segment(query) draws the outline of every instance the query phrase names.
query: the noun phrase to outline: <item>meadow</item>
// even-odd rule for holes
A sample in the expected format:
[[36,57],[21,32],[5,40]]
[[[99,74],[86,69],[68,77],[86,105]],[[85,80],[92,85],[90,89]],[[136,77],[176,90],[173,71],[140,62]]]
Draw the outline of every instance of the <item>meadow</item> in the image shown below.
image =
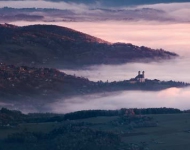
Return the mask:
[[107,148],[114,149],[145,150],[169,150],[190,149],[190,144],[188,139],[190,138],[190,120],[189,122],[190,114],[188,113],[177,113],[175,114],[150,114],[144,115],[104,116],[100,116],[83,119],[78,119],[57,121],[25,123],[21,123],[16,126],[2,126],[0,129],[0,138],[1,144],[0,148],[8,150],[12,148],[17,148],[21,150],[24,148],[30,149],[36,147],[37,150],[45,149],[49,146],[55,149],[75,149],[77,146],[80,149],[90,149],[91,146],[95,147],[99,149],[103,149]]

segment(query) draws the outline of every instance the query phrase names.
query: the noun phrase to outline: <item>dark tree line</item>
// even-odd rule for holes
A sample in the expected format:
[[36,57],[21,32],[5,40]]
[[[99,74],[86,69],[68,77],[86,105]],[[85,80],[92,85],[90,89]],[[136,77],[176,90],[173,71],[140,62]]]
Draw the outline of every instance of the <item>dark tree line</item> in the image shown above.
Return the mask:
[[65,114],[64,116],[60,116],[52,117],[50,120],[52,121],[57,119],[57,121],[68,120],[84,119],[87,118],[103,116],[117,116],[128,115],[125,113],[129,110],[133,110],[134,114],[137,115],[155,114],[169,114],[182,113],[182,111],[178,109],[170,108],[153,108],[141,109],[133,108],[135,109],[130,109],[122,108],[124,109],[116,110],[86,110],[74,112]]
[[0,125],[14,124],[18,124],[22,122],[31,123],[50,122],[59,122],[67,120],[73,120],[89,118],[105,116],[120,116],[131,115],[129,112],[131,113],[132,111],[132,115],[138,115],[155,114],[167,114],[184,113],[181,110],[172,108],[156,108],[138,109],[136,108],[132,109],[128,109],[124,108],[117,110],[84,110],[70,113],[64,114],[43,113],[40,113],[24,115],[20,112],[19,111],[15,111],[9,110],[5,108],[2,108],[0,111]]

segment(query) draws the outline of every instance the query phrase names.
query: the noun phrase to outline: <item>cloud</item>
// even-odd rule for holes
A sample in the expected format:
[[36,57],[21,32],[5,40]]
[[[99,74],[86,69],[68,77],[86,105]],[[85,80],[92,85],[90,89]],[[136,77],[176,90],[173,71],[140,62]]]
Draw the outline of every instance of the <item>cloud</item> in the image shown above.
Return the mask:
[[[122,0],[118,1],[112,0],[98,0],[94,1],[90,0],[31,0],[34,1],[49,1],[57,3],[58,2],[71,2],[75,3],[82,4],[92,5],[98,3],[102,6],[107,7],[114,7],[129,6],[133,6],[146,4],[150,4],[165,3],[172,3],[177,2],[175,3],[189,2],[189,0],[143,0],[145,1],[139,0],[128,0],[126,1]],[[10,1],[32,1],[30,0],[7,0]],[[4,1],[5,0],[0,0],[0,1]]]
[[70,10],[74,12],[76,14],[70,15],[65,15],[64,13],[60,14],[58,12],[57,16],[54,15],[49,12],[45,15],[49,17],[50,18],[46,20],[42,20],[46,22],[54,20],[55,21],[65,18],[71,18],[71,20],[78,21],[85,21],[83,20],[90,21],[108,20],[127,21],[133,21],[146,20],[150,21],[169,22],[190,22],[189,16],[188,13],[190,9],[190,3],[175,3],[165,4],[143,5],[137,6],[129,7],[131,6],[109,7],[105,7],[101,5],[99,4],[101,3],[95,3],[92,5],[88,5],[84,3],[76,3],[66,2],[60,1],[62,2],[40,1],[0,1],[0,6],[2,7],[25,8],[51,8],[65,10]]
[[188,2],[186,3],[169,3],[167,4],[163,3],[148,5],[140,5],[135,8],[150,8],[162,10],[168,12],[175,11],[181,9],[185,9],[190,8],[190,3]]
[[180,22],[190,22],[190,17],[189,19],[190,11],[190,3],[188,2],[186,3],[173,3],[163,4],[165,3],[150,5],[143,5],[136,7],[139,8],[151,8],[165,11],[168,17],[173,18],[177,21]]
[[39,1],[35,0],[33,1],[30,0],[26,1],[0,1],[0,5],[2,9],[4,7],[21,8],[49,8],[60,9],[64,10],[65,9],[72,10],[79,13],[80,11],[80,13],[84,11],[88,10],[88,6],[87,6],[84,4],[69,3],[65,2],[56,2],[58,3],[50,2],[41,0]]

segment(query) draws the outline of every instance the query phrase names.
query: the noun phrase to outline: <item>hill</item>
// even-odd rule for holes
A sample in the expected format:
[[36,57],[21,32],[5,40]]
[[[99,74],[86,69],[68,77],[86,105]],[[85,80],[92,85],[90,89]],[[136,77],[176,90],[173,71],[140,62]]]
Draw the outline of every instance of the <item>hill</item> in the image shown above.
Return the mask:
[[58,71],[59,70],[48,68],[38,68],[22,66],[18,67],[13,65],[10,65],[0,64],[0,95],[1,101],[11,102],[15,101],[20,101],[24,100],[25,101],[30,100],[34,102],[35,103],[37,98],[42,100],[42,101],[46,100],[47,101],[50,99],[55,99],[61,96],[65,96],[75,94],[73,93],[77,93],[79,94],[86,86],[91,87],[95,84],[87,79],[86,79],[69,75],[66,74]]
[[53,67],[65,68],[74,67],[81,67],[90,65],[107,64],[120,64],[129,62],[146,61],[155,61],[174,58],[178,56],[177,54],[162,50],[162,49],[157,50],[149,48],[143,46],[139,47],[131,44],[119,43],[110,43],[101,39],[67,28],[51,25],[35,25],[20,27],[7,24],[2,24],[0,27],[0,61],[4,63],[10,64],[21,65]]
[[156,91],[161,90],[173,87],[183,88],[189,86],[189,84],[181,82],[168,81],[150,80],[146,79],[145,83],[131,83],[131,80],[127,80],[116,82],[117,81],[111,82],[101,82],[103,81],[94,82],[82,77],[78,77],[66,74],[55,69],[47,68],[39,68],[23,66],[8,65],[4,64],[0,64],[0,106],[9,105],[6,107],[13,108],[17,108],[21,109],[23,106],[23,109],[28,106],[37,110],[42,110],[44,107],[44,102],[47,106],[50,102],[51,103],[60,98],[63,100],[69,98],[77,96],[88,95],[100,93],[106,93],[118,91],[129,90],[133,90]]

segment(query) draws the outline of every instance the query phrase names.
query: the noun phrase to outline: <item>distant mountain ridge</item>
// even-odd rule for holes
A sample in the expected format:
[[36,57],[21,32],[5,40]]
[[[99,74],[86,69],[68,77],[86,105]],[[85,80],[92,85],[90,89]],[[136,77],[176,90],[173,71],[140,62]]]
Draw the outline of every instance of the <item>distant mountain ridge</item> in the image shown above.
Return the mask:
[[129,62],[146,61],[155,61],[174,58],[178,56],[177,54],[160,49],[156,50],[142,46],[140,47],[131,44],[119,43],[110,43],[101,39],[67,28],[51,25],[35,25],[20,27],[12,25],[6,24],[2,24],[0,27],[0,61],[4,63],[10,64],[21,65],[38,66],[53,67],[63,68],[76,67],[80,67],[92,65],[107,64],[120,64]]
[[164,21],[177,22],[181,20],[180,18],[176,20],[176,19],[168,15],[165,11],[157,9],[149,8],[143,8],[129,9],[123,8],[105,7],[97,6],[97,8],[92,7],[86,8],[86,10],[82,12],[79,12],[74,10],[68,9],[70,8],[66,9],[60,10],[62,9],[33,8],[20,8],[22,9],[8,7],[0,8],[0,22],[12,22],[21,20],[32,21],[53,22],[85,22],[85,21],[89,22],[110,20],[111,21],[115,20],[118,21],[136,21],[140,20],[159,21]]

